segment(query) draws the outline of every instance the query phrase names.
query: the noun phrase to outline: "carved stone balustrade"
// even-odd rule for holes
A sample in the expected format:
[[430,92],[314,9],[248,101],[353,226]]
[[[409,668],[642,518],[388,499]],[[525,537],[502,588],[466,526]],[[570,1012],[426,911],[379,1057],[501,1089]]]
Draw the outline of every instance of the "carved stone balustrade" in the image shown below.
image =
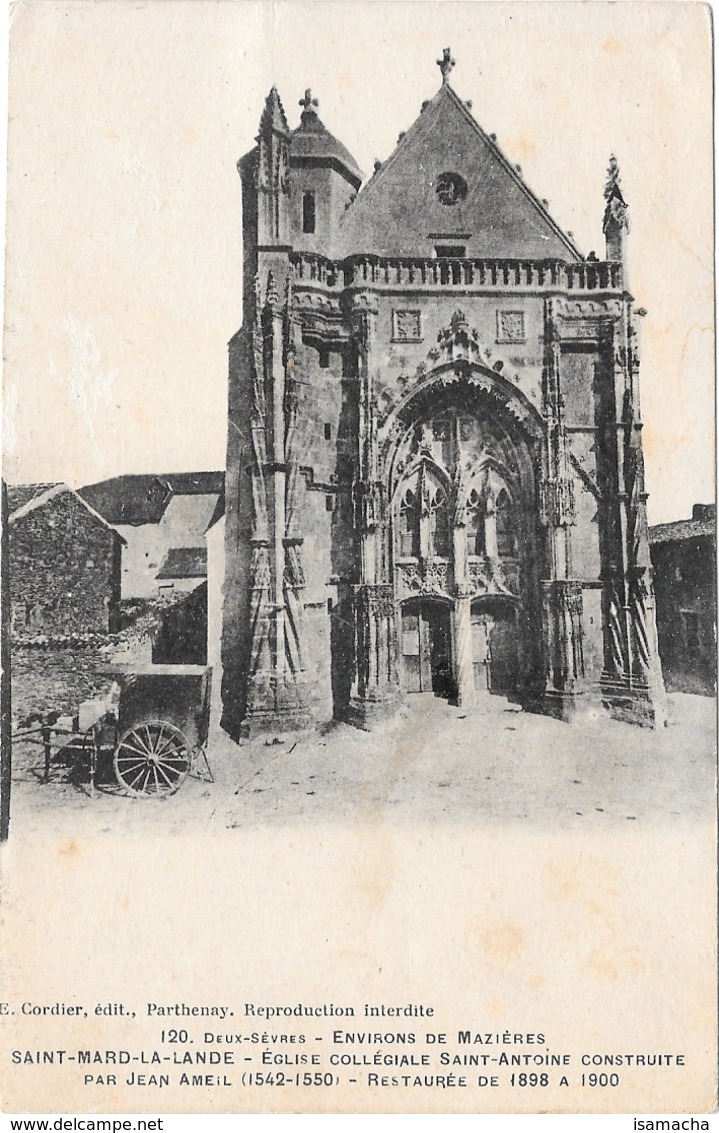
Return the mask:
[[409,290],[457,289],[477,292],[496,289],[546,293],[552,291],[581,293],[588,292],[619,291],[623,290],[623,272],[621,263],[588,261],[577,263],[567,263],[556,260],[477,259],[471,258],[423,258],[355,256],[336,263],[320,255],[303,252],[292,254],[295,287],[322,287],[335,292],[350,288],[396,289]]

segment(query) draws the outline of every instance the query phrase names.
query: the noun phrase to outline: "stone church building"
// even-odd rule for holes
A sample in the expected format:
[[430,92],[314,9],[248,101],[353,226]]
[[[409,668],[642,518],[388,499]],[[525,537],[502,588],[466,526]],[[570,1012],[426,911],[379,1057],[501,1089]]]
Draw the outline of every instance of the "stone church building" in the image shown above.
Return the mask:
[[638,314],[624,278],[627,211],[612,158],[604,201],[605,259],[582,255],[450,85],[451,52],[439,61],[442,85],[366,184],[349,150],[326,129],[310,91],[303,96],[300,126],[291,130],[276,88],[267,96],[255,148],[241,160],[244,261],[242,327],[230,343],[225,595],[222,651],[224,725],[234,736],[291,729],[334,717],[367,726],[403,701],[432,696],[466,707],[498,694],[529,709],[568,718],[579,709],[604,705],[613,715],[651,725],[662,719],[663,688],[658,661],[647,529],[639,406]]

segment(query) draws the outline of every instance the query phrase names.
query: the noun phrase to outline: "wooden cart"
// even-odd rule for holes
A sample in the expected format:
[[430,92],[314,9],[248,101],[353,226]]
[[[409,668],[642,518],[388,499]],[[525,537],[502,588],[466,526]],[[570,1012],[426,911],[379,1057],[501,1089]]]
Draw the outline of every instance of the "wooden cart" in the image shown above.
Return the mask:
[[53,737],[62,736],[61,749],[78,751],[89,763],[89,784],[91,792],[95,791],[99,766],[111,762],[117,784],[127,796],[162,797],[175,793],[189,773],[213,781],[205,749],[209,730],[211,683],[211,667],[189,665],[137,665],[118,663],[99,670],[109,680],[106,696],[83,702],[70,728],[62,728],[59,720],[49,723],[50,715],[37,730],[38,740],[31,740],[32,732],[18,733],[18,737],[42,744],[45,750],[45,777],[48,778]]

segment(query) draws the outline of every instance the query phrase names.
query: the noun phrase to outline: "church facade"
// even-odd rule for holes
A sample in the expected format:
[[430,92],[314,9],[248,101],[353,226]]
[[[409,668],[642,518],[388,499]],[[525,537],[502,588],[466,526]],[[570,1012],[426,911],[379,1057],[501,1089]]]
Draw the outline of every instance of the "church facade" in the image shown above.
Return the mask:
[[266,100],[255,148],[237,163],[242,183],[244,261],[242,327],[230,344],[228,459],[226,482],[226,569],[222,650],[224,725],[234,736],[293,729],[334,717],[368,726],[402,702],[429,695],[466,707],[499,695],[530,709],[567,718],[586,707],[603,707],[618,717],[651,725],[662,719],[663,689],[658,659],[647,530],[639,403],[638,316],[624,276],[627,214],[615,160],[610,161],[604,208],[605,259],[583,256],[450,86],[451,52],[439,59],[442,85],[366,184],[351,154],[325,127],[309,90],[303,97],[300,126],[292,131],[275,88]]

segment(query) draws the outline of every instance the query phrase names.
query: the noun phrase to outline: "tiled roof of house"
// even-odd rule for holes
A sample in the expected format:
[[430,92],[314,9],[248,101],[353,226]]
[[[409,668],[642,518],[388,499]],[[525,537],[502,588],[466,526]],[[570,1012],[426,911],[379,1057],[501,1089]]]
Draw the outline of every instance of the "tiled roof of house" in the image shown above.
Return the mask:
[[169,550],[157,574],[157,579],[172,579],[205,578],[207,574],[207,551],[205,547],[176,547]]
[[656,525],[649,528],[649,539],[651,544],[682,541],[715,535],[716,529],[716,505],[697,503],[693,506],[691,519],[677,521]]
[[[92,516],[95,522],[112,532],[113,536],[123,544],[127,544],[125,538],[85,499],[77,492],[61,481],[56,483],[16,486],[20,488],[33,488],[32,492],[18,492],[15,496],[15,505],[11,510],[9,505],[8,524],[11,526],[21,521],[28,515],[39,509],[43,508],[58,496],[68,495],[77,499],[88,514]],[[23,502],[18,505],[17,500],[24,497]]]
[[656,525],[649,528],[649,539],[651,544],[671,542],[688,540],[701,537],[714,536],[716,531],[716,518],[696,519],[682,520]]
[[8,513],[11,515],[20,508],[34,499],[44,494],[50,489],[56,486],[58,482],[45,482],[43,483],[22,484],[14,485],[7,484],[8,508]]

